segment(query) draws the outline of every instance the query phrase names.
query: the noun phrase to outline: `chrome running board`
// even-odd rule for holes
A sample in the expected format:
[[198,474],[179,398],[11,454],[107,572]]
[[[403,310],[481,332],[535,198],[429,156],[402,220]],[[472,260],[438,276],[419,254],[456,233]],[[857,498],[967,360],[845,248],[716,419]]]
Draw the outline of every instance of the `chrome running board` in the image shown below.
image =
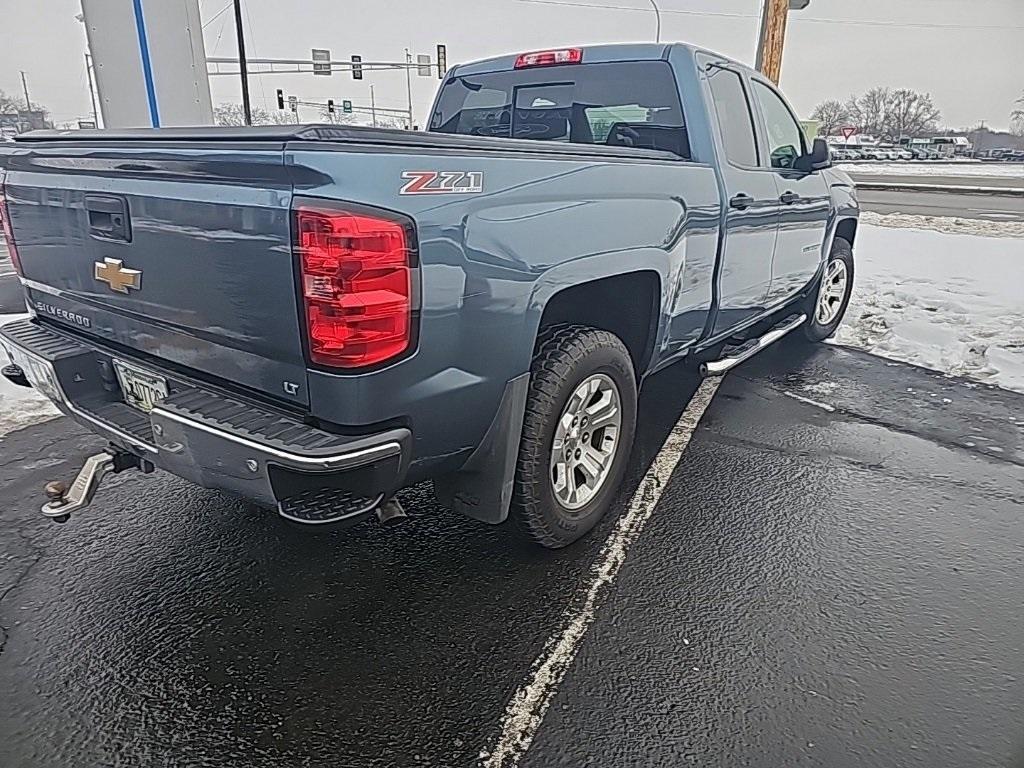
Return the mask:
[[807,315],[802,313],[788,316],[760,337],[748,340],[739,345],[725,348],[721,358],[701,364],[700,371],[703,376],[720,376],[766,348],[803,324],[807,319]]

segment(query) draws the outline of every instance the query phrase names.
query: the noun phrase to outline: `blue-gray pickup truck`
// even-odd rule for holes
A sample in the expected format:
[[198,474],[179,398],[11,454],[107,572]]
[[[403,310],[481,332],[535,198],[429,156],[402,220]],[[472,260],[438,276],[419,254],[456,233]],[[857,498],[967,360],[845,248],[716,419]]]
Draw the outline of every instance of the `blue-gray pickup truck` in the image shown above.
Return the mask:
[[24,289],[31,317],[4,325],[0,338],[10,357],[7,378],[40,389],[67,415],[109,441],[68,486],[51,482],[43,513],[61,522],[89,503],[103,473],[127,469],[166,470],[208,488],[228,491],[308,526],[402,516],[397,490],[430,479],[441,502],[487,524],[513,518],[538,544],[560,548],[581,537],[606,513],[621,481],[634,436],[638,387],[645,377],[681,359],[716,376],[790,331],[816,342],[834,333],[851,294],[858,208],[852,181],[831,167],[824,140],[807,140],[794,113],[770,80],[718,54],[683,44],[635,44],[539,51],[456,66],[443,79],[425,133],[330,125],[33,132],[0,150],[0,208],[9,248]]

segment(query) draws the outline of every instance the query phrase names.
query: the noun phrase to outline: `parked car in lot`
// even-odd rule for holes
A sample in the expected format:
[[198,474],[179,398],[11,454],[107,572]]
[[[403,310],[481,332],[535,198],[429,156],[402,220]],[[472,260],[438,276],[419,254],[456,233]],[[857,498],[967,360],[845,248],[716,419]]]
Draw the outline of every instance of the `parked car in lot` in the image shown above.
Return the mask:
[[739,63],[693,46],[642,44],[560,49],[500,57],[458,66],[444,77],[426,133],[326,125],[31,132],[0,152],[0,212],[33,317],[4,325],[0,337],[13,362],[4,372],[14,382],[36,386],[73,419],[110,441],[109,450],[91,457],[70,489],[53,486],[43,513],[60,521],[85,506],[107,471],[164,469],[206,487],[229,491],[309,526],[402,516],[395,491],[430,478],[441,501],[478,520],[498,524],[511,514],[540,545],[564,547],[592,528],[610,506],[626,467],[636,423],[638,385],[650,374],[685,359],[708,375],[721,374],[790,331],[817,342],[836,331],[852,288],[858,206],[852,181],[830,166],[825,141],[808,144],[792,109],[770,81]]

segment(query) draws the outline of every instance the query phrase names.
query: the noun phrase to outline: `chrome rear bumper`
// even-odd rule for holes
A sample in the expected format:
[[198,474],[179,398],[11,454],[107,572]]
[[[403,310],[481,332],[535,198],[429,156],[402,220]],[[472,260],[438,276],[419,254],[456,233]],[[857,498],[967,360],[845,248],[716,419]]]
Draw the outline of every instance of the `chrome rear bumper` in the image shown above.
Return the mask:
[[32,320],[19,320],[0,327],[0,343],[34,388],[46,395],[64,413],[120,448],[146,459],[156,466],[205,487],[229,491],[283,512],[287,500],[321,489],[347,492],[371,498],[385,498],[400,487],[407,468],[411,436],[409,429],[397,428],[366,435],[342,435],[309,425],[292,413],[275,410],[259,402],[218,391],[141,361],[132,363],[166,379],[171,393],[147,414],[124,403],[117,379],[110,374],[112,354],[103,347],[84,342]]

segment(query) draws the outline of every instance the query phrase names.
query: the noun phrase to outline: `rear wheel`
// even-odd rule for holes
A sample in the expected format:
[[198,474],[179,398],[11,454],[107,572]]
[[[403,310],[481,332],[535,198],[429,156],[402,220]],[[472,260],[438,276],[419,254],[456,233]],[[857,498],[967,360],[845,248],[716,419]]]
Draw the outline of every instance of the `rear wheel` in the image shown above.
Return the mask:
[[828,338],[834,334],[842,320],[848,306],[853,285],[854,267],[852,247],[848,241],[837,237],[834,241],[828,260],[825,265],[817,290],[812,292],[805,301],[804,311],[809,317],[803,328],[804,335],[809,341],[818,342]]
[[548,548],[560,548],[572,543],[592,529],[609,508],[624,473],[635,430],[637,392],[632,360],[621,339],[609,332],[582,326],[565,326],[552,331],[542,338],[531,368],[531,380],[516,471],[511,514],[531,539]]

